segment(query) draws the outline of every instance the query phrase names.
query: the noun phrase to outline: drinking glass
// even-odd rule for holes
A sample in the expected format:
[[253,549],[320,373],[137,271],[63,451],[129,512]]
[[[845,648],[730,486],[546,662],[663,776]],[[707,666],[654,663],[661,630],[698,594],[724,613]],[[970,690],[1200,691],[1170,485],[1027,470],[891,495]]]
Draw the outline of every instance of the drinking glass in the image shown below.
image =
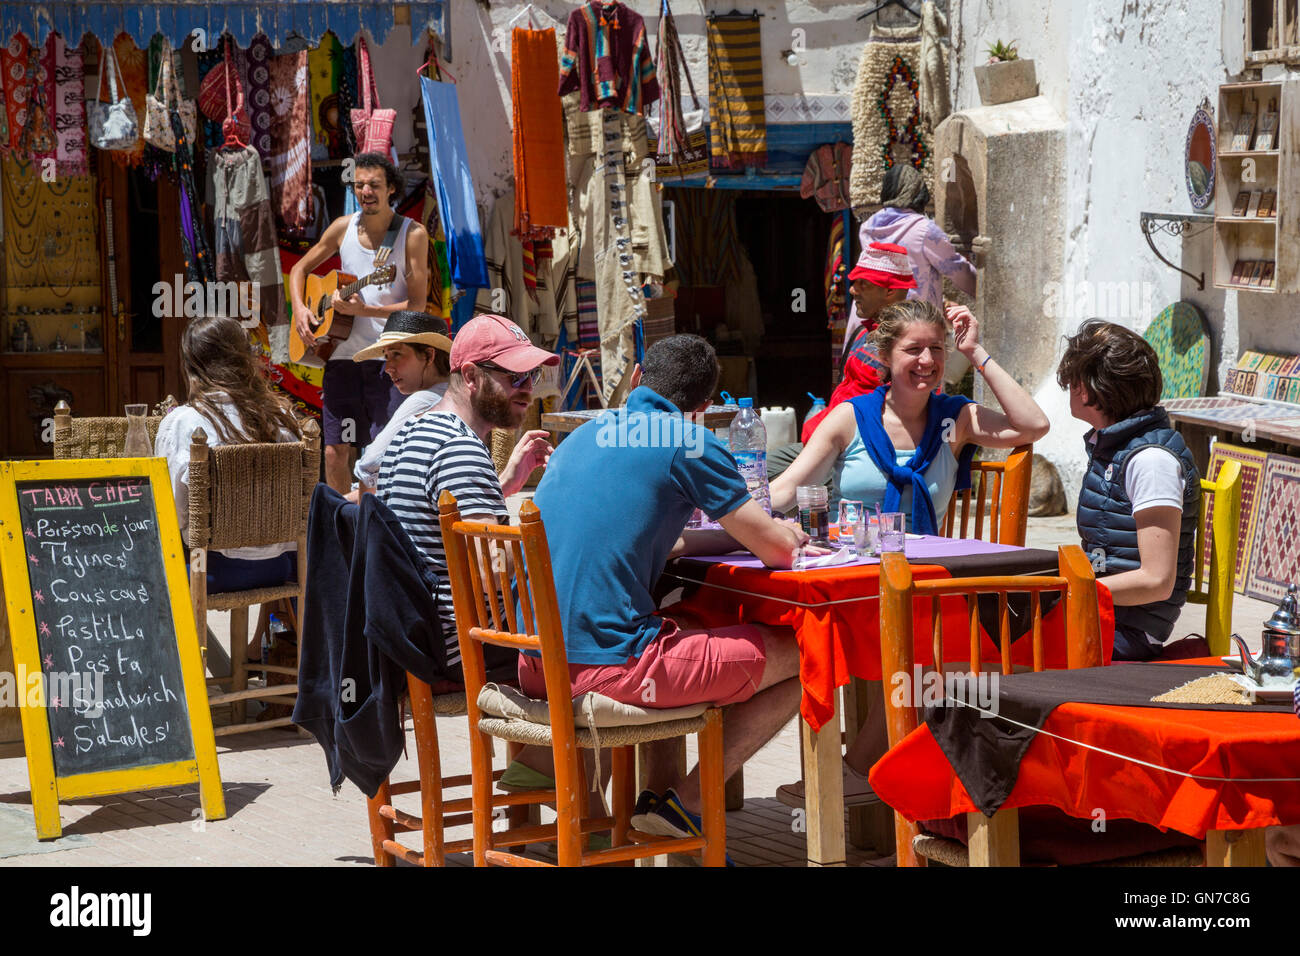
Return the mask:
[[856,556],[866,553],[865,547],[867,538],[868,513],[864,503],[858,500],[842,499],[839,508],[839,519],[838,526],[840,547],[848,546]]
[[153,457],[153,448],[148,434],[147,425],[148,404],[127,404],[125,408],[128,425],[124,441],[122,457]]
[[880,553],[889,552],[904,552],[906,535],[906,517],[904,513],[882,513],[879,517],[879,542],[878,549]]

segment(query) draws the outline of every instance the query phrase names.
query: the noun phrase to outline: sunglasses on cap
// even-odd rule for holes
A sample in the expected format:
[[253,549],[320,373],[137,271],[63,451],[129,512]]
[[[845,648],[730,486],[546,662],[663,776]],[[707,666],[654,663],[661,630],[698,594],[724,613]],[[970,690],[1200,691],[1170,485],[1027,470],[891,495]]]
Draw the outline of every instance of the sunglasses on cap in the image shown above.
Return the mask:
[[541,366],[526,372],[520,373],[513,372],[489,362],[475,362],[478,367],[490,371],[499,372],[507,376],[511,387],[517,389],[523,388],[526,383],[531,387],[536,385],[543,374],[543,370]]

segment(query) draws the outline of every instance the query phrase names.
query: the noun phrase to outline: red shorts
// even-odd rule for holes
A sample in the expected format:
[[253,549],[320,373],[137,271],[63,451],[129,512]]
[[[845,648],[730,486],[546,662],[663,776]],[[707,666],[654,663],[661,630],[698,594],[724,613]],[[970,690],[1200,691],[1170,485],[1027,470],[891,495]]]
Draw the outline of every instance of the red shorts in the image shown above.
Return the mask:
[[[662,632],[646,648],[641,656],[616,665],[569,665],[573,696],[592,691],[619,701],[641,707],[670,708],[705,703],[720,706],[748,700],[758,690],[766,662],[763,633],[754,625],[740,624],[709,630],[699,629],[681,630],[673,620],[666,618]],[[520,689],[526,694],[539,699],[546,697],[540,658],[521,654],[519,668]]]

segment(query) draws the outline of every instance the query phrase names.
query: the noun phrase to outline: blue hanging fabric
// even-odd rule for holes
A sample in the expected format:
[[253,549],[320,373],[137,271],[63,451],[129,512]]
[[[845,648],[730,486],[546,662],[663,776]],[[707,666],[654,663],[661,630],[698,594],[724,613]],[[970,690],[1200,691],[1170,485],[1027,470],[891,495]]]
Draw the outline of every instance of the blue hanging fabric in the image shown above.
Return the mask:
[[443,227],[447,237],[448,252],[454,285],[466,292],[472,311],[472,290],[489,287],[483,240],[474,193],[456,88],[450,82],[435,82],[421,75],[420,80],[428,136],[430,160]]

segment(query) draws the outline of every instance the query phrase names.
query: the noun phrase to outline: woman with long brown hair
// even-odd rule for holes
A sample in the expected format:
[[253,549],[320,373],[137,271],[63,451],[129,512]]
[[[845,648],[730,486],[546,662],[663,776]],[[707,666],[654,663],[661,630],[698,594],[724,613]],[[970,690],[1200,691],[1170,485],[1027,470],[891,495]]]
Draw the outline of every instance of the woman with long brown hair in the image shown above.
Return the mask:
[[[198,427],[205,431],[209,446],[296,441],[302,434],[287,401],[276,394],[254,358],[245,329],[234,319],[214,316],[191,319],[182,334],[181,359],[187,402],[167,415],[159,426],[155,447],[156,454],[167,459],[180,526],[183,531],[188,525],[188,484],[191,437]],[[293,573],[296,545],[293,541],[271,545],[208,552],[208,593],[273,586],[288,580]]]

